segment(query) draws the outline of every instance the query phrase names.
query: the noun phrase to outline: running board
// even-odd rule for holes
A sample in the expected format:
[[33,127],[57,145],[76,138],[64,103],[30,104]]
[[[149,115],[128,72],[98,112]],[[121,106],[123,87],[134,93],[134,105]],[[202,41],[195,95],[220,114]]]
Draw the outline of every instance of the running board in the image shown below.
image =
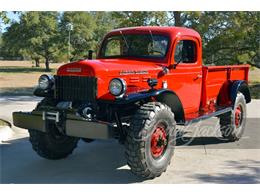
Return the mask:
[[232,107],[226,107],[228,108],[221,109],[211,113],[200,116],[200,117],[189,120],[184,123],[185,126],[198,122],[204,120],[208,119],[212,117],[215,117],[228,112],[232,111]]

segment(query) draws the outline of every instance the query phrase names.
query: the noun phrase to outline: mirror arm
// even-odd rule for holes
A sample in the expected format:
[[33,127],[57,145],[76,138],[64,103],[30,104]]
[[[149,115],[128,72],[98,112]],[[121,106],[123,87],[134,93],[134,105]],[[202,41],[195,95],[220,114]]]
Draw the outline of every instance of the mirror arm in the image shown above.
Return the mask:
[[182,59],[180,59],[177,63],[171,64],[169,65],[169,69],[176,69],[177,66],[181,61],[182,63]]
[[93,59],[93,50],[89,50],[88,53],[88,59],[91,60]]

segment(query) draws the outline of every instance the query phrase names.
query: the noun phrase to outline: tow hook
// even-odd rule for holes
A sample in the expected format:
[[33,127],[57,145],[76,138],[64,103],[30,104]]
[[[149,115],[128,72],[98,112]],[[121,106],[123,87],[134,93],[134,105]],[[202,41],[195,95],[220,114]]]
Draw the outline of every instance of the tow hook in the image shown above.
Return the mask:
[[60,116],[59,112],[46,112],[44,111],[42,115],[42,118],[44,121],[49,120],[55,121],[57,124],[60,120]]
[[53,121],[55,124],[60,133],[65,134],[65,122],[64,124],[63,120],[65,117],[65,113],[55,112],[49,112],[51,111],[45,112],[45,110],[42,114],[42,120],[45,121],[45,129],[47,129],[47,127],[49,123],[49,122]]

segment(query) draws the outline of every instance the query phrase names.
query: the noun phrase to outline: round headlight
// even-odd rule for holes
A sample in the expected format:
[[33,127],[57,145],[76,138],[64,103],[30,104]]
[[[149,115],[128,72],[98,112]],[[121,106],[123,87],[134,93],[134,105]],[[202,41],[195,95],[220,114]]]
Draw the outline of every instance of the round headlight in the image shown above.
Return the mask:
[[119,96],[123,94],[124,92],[125,94],[126,88],[126,84],[124,80],[119,78],[114,78],[116,79],[113,79],[110,81],[109,88],[110,93],[115,96]]
[[44,90],[49,89],[53,86],[53,77],[50,75],[44,75],[46,74],[42,75],[39,77],[38,84],[38,86],[39,88]]

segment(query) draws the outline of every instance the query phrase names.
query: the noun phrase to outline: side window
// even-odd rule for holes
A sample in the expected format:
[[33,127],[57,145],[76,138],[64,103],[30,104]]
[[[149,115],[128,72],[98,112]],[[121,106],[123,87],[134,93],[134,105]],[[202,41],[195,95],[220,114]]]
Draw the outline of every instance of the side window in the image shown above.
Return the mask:
[[119,39],[109,39],[111,40],[107,40],[109,41],[107,42],[104,56],[117,56],[121,55],[121,40]]
[[196,48],[196,43],[194,41],[188,40],[180,40],[175,49],[174,58],[175,62],[192,63],[196,62],[197,55]]

